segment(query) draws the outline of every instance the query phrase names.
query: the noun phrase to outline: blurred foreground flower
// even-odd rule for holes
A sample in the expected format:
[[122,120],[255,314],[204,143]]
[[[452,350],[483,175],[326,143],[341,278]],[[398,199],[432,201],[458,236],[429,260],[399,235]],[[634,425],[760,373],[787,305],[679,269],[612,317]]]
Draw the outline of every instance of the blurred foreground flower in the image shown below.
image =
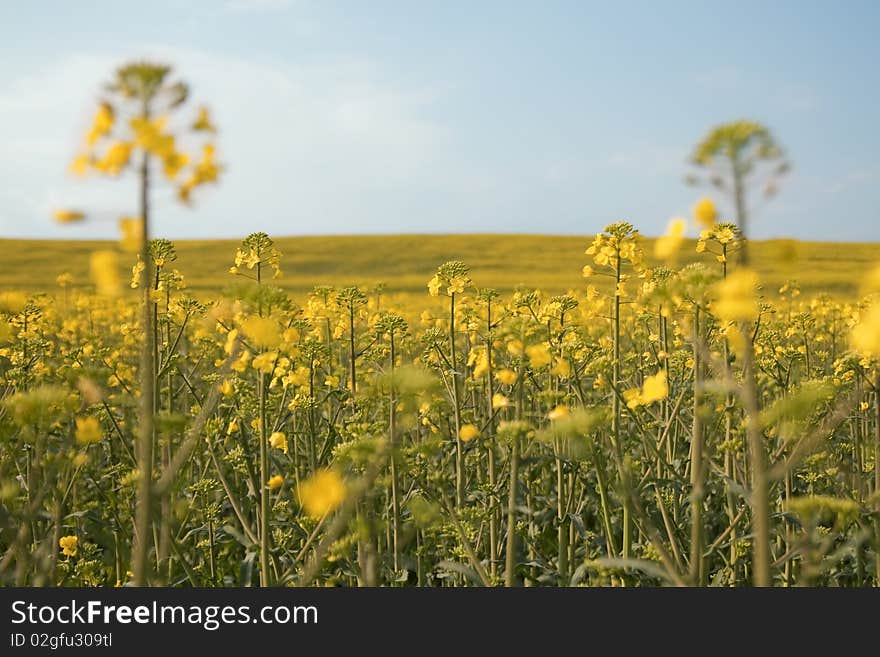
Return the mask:
[[299,498],[305,512],[314,519],[320,519],[337,508],[344,502],[347,492],[347,487],[338,472],[332,469],[322,469],[300,484],[298,492]]
[[75,223],[84,220],[86,216],[83,212],[72,210],[66,210],[60,209],[53,212],[53,218],[60,223]]

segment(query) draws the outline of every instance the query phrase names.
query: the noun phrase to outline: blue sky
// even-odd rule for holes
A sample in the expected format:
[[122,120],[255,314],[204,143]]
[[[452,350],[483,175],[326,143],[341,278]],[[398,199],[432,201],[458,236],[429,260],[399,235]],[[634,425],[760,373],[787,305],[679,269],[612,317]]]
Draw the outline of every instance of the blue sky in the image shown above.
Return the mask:
[[[880,141],[877,126],[880,2],[780,2],[320,2],[308,0],[185,0],[0,3],[0,236],[116,237],[116,217],[135,211],[134,180],[70,180],[65,170],[88,124],[102,84],[121,61],[145,56],[169,62],[192,87],[193,103],[208,102],[221,129],[218,151],[229,167],[220,187],[202,189],[192,210],[176,205],[168,188],[155,190],[156,232],[169,237],[237,237],[260,228],[274,235],[421,232],[477,232],[591,234],[613,220],[629,219],[646,234],[660,234],[671,216],[686,214],[700,192],[683,184],[690,147],[714,124],[746,116],[763,122],[772,130],[795,164],[775,199],[754,209],[753,237],[880,241]],[[56,226],[49,216],[56,206],[88,209],[93,219],[79,226]]]

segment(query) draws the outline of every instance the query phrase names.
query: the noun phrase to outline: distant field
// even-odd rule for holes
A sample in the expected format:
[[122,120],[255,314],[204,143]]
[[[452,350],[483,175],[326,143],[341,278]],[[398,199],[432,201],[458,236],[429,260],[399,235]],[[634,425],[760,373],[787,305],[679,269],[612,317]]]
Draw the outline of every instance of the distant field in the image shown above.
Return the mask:
[[[581,269],[589,260],[583,253],[593,236],[511,235],[385,235],[372,236],[286,237],[275,240],[284,255],[282,262],[284,277],[278,284],[298,295],[320,284],[341,285],[358,284],[367,286],[382,282],[390,292],[426,294],[426,283],[440,263],[457,258],[472,266],[472,278],[477,285],[509,291],[521,284],[555,293],[583,287]],[[798,280],[804,294],[824,292],[841,298],[857,295],[860,277],[880,260],[880,243],[838,243],[773,240],[752,243],[751,256],[770,294],[788,279]],[[77,284],[88,284],[89,253],[96,249],[116,248],[115,243],[90,241],[0,240],[0,287],[33,290],[54,288],[56,276],[69,271]],[[179,257],[176,264],[192,290],[205,291],[220,289],[234,280],[228,273],[238,242],[233,240],[175,241]],[[699,259],[712,263],[712,256],[695,254],[693,240],[682,248],[682,264]],[[652,253],[652,239],[645,240],[645,253]],[[122,262],[133,262],[131,256],[125,255]]]

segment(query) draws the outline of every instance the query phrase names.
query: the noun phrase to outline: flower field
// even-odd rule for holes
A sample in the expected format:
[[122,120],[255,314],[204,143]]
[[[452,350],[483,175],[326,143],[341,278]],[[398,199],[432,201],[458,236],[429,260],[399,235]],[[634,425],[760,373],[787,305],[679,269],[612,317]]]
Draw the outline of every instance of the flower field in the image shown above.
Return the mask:
[[27,264],[30,252],[19,250],[0,273],[0,580],[4,585],[343,586],[420,586],[871,585],[880,580],[880,370],[880,308],[871,301],[880,288],[870,245],[862,245],[862,263],[831,271],[784,263],[785,245],[750,244],[748,265],[741,262],[743,240],[734,225],[708,222],[697,242],[684,240],[673,225],[662,239],[648,242],[625,221],[608,226],[591,240],[557,237],[547,271],[509,263],[503,275],[479,260],[437,259],[426,269],[410,265],[359,286],[343,281],[309,287],[308,260],[262,233],[254,233],[216,259],[188,257],[167,240],[150,240],[147,289],[142,261],[122,245],[90,249],[63,271]]

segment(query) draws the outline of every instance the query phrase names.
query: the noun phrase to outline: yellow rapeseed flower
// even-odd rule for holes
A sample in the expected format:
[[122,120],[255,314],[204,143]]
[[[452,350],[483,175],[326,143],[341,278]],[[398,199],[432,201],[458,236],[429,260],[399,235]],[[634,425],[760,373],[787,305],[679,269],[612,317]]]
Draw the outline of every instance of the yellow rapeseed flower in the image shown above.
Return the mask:
[[505,396],[499,393],[495,393],[492,398],[492,408],[495,409],[504,408],[510,406],[510,400]]
[[532,345],[526,348],[526,353],[528,357],[530,364],[533,368],[540,368],[550,364],[552,360],[549,349],[546,343],[541,343],[536,345]]
[[93,121],[93,124],[87,136],[87,141],[89,145],[93,145],[101,138],[109,134],[113,128],[115,116],[112,106],[105,102],[100,104],[98,111]]
[[513,385],[517,380],[517,373],[511,369],[505,368],[495,372],[495,379],[501,383],[505,385]]
[[85,219],[86,215],[82,212],[74,210],[68,210],[60,209],[53,212],[53,218],[60,223],[73,223],[81,221]]
[[119,220],[119,227],[121,235],[120,242],[123,250],[128,253],[136,253],[140,251],[143,239],[143,222],[140,218],[124,217]]
[[132,143],[120,141],[112,144],[108,149],[103,159],[96,162],[95,167],[102,172],[114,176],[119,174],[129,163],[133,147]]
[[712,305],[712,310],[718,318],[725,322],[740,321],[751,321],[757,319],[759,311],[756,290],[759,280],[756,273],[747,269],[737,269],[725,279],[716,284],[717,299]]
[[89,416],[77,417],[75,421],[76,426],[75,437],[77,443],[81,445],[86,445],[98,443],[102,440],[102,433],[100,425],[96,417]]
[[677,254],[683,241],[686,228],[686,222],[683,218],[677,217],[670,220],[667,226],[666,232],[655,241],[654,252],[655,257],[661,260],[672,260]]
[[459,435],[460,439],[464,442],[468,442],[476,438],[480,435],[480,431],[476,425],[472,424],[465,424],[460,428]]
[[280,475],[274,475],[269,479],[267,483],[270,490],[276,490],[282,486],[284,482],[284,478]]
[[284,452],[284,453],[288,453],[288,444],[287,439],[285,434],[281,432],[273,432],[269,438],[269,443],[271,447],[278,449]]
[[204,106],[199,108],[197,117],[191,127],[195,131],[203,131],[215,133],[217,129],[211,121],[208,108]]
[[344,481],[337,471],[333,469],[321,469],[316,472],[308,479],[300,484],[298,494],[300,502],[307,515],[315,519],[320,519],[337,509],[345,501],[347,493],[347,487]]
[[548,418],[552,421],[560,420],[569,417],[570,413],[568,406],[564,405],[558,405],[548,413]]
[[855,350],[868,357],[875,357],[880,356],[880,303],[875,303],[860,316],[859,322],[854,325],[850,333],[850,344]]
[[255,369],[264,374],[270,374],[274,371],[275,362],[278,357],[278,352],[272,351],[270,352],[263,352],[253,358],[251,365]]
[[641,394],[642,404],[649,404],[655,401],[659,401],[667,398],[668,394],[668,390],[667,379],[665,370],[660,370],[657,374],[646,377],[643,383]]
[[253,316],[242,321],[240,325],[249,342],[256,346],[266,348],[273,349],[279,346],[282,340],[281,330],[278,322],[270,318],[257,316]]
[[59,538],[59,546],[62,552],[66,556],[74,556],[77,554],[78,544],[78,537],[74,535],[69,535]]
[[697,224],[706,229],[711,229],[714,225],[717,219],[718,214],[714,203],[709,197],[703,197],[697,201],[693,208],[693,216]]
[[71,173],[77,176],[83,176],[88,172],[88,168],[91,162],[90,156],[86,154],[78,154],[71,162],[69,169]]
[[114,296],[118,294],[121,288],[121,280],[118,267],[119,266],[118,255],[115,251],[105,250],[100,250],[92,253],[90,257],[90,273],[98,294],[108,296]]

